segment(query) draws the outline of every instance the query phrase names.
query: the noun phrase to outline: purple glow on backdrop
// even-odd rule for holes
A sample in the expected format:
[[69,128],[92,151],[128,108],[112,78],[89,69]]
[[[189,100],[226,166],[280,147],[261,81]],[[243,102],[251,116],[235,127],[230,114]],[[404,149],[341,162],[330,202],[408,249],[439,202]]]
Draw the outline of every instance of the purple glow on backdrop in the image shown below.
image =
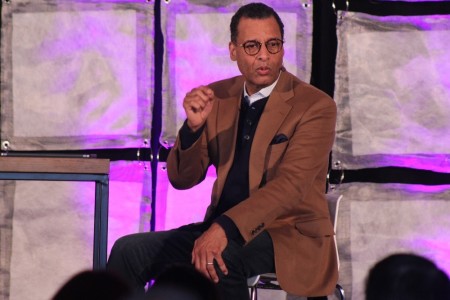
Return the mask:
[[450,185],[406,185],[402,188],[407,192],[416,193],[431,193],[429,194],[437,193],[441,193],[450,190]]
[[[416,235],[411,236],[410,241],[407,246],[409,249],[415,249],[432,260],[450,276],[450,244],[449,235],[450,231],[449,228],[436,226],[428,229],[433,231],[426,235]],[[404,191],[412,193],[439,194],[450,190],[450,185],[424,186],[426,185],[404,185]],[[411,196],[414,198],[414,195]]]
[[168,180],[166,171],[160,168],[158,170],[158,174],[156,208],[156,231],[167,230],[191,223],[202,221],[205,215],[206,209],[210,202],[212,186],[216,176],[214,167],[210,167],[204,181],[193,188],[186,190],[177,190],[173,188]]
[[109,199],[108,250],[108,255],[115,241],[120,237],[129,234],[146,231],[149,231],[151,212],[150,190],[151,182],[151,174],[150,170],[145,170],[143,165],[136,162],[115,161],[111,163]]
[[450,241],[448,238],[449,230],[435,227],[433,232],[429,235],[423,236],[411,236],[411,240],[408,243],[407,247],[416,251],[427,257],[433,261],[443,270],[450,276]]
[[[390,16],[378,17],[381,22],[386,22],[386,24],[392,24],[413,26],[415,28],[422,31],[433,30],[448,30],[448,23],[449,16],[445,15],[425,15],[423,16]],[[410,27],[407,31],[411,31]]]
[[434,155],[374,155],[375,166],[394,166],[403,167],[426,170],[430,170],[430,171],[446,173],[450,172],[450,155],[441,155],[438,154]]

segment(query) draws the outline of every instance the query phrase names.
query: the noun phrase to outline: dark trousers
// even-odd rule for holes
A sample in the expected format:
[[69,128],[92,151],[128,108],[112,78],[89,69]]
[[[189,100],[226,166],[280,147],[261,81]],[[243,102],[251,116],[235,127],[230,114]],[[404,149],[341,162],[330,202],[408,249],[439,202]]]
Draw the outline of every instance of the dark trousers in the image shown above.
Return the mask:
[[[188,225],[180,228],[168,231],[141,233],[125,236],[116,241],[112,249],[107,265],[107,269],[121,276],[126,280],[137,290],[143,290],[146,283],[157,276],[165,267],[174,264],[191,264],[191,253],[195,240],[201,235],[205,228],[201,225]],[[268,232],[264,231],[244,247],[233,240],[229,240],[226,248],[222,254],[225,263],[228,269],[228,275],[222,274],[220,270],[216,268],[219,278],[217,286],[222,300],[249,300],[249,294],[247,283],[247,278],[258,274],[275,272],[273,246],[272,241]]]

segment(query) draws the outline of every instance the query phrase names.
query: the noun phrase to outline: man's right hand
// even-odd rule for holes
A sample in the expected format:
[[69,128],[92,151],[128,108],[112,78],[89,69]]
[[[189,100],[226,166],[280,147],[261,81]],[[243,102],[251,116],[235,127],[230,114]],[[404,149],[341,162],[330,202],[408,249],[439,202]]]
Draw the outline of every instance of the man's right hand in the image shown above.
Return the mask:
[[212,109],[213,105],[214,98],[214,94],[213,90],[208,87],[204,86],[200,86],[193,89],[187,93],[183,101],[183,106],[186,114],[188,127],[194,132],[201,128],[206,121],[207,118]]

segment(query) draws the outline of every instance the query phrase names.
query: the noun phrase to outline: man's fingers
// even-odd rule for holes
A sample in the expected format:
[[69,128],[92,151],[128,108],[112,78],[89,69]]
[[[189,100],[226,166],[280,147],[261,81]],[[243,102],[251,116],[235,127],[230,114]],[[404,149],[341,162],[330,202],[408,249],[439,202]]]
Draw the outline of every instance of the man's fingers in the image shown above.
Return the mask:
[[208,271],[210,277],[212,281],[216,283],[220,281],[219,280],[214,264],[213,260],[212,262],[208,262],[206,267]]
[[228,275],[228,271],[226,265],[221,256],[217,256],[216,259],[216,261],[217,265],[223,274]]
[[192,260],[197,270],[204,274],[214,282],[219,282],[219,277],[217,272],[221,272],[227,276],[228,272],[221,255],[227,244],[226,234],[220,225],[212,224],[210,228],[206,231],[195,241],[192,253]]
[[213,90],[208,87],[204,86],[200,86],[191,90],[191,91],[187,93],[183,101],[183,107],[186,113],[187,120],[187,124],[190,129],[195,132],[205,123],[208,116],[212,109],[214,100],[214,94]]
[[205,102],[211,101],[212,100],[214,96],[214,93],[210,88],[202,86],[201,87],[195,88],[190,91],[186,96],[189,97],[196,97],[204,101]]
[[198,256],[193,256],[193,262],[196,270],[203,274],[205,277],[210,278],[210,276],[207,267],[206,260],[202,259]]
[[204,110],[206,106],[211,105],[212,100],[213,102],[213,97],[211,97],[206,94],[202,91],[194,91],[193,89],[193,91],[187,94],[184,103],[184,107],[193,111],[194,112],[200,112]]
[[203,96],[210,99],[211,98],[214,96],[214,93],[212,89],[208,87],[204,86],[200,86],[200,87],[193,89],[193,91],[199,91],[202,96]]
[[197,270],[202,273],[205,277],[210,278],[213,282],[214,280],[213,276],[211,276],[212,272],[215,272],[213,260],[213,258],[208,258],[209,255],[205,254],[206,253],[201,253],[201,251],[196,251],[196,246],[199,242],[197,240],[194,245],[194,248],[192,254],[192,262]]
[[194,100],[187,102],[188,106],[188,108],[195,112],[199,112],[202,111],[207,104],[207,103],[200,100]]
[[219,277],[216,270],[216,265],[226,276],[228,273],[228,271],[221,257],[220,256],[216,257],[219,259],[212,259],[214,258],[207,259],[203,259],[199,256],[193,256],[193,265],[194,263],[196,269],[206,277],[213,281],[213,282],[218,283],[219,281]]

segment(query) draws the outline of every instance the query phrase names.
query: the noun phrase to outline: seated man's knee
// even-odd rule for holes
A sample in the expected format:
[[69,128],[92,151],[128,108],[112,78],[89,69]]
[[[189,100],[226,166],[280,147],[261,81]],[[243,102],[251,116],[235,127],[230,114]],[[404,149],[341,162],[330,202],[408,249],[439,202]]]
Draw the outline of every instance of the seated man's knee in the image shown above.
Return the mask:
[[130,236],[125,236],[121,237],[117,240],[115,242],[111,250],[111,253],[120,252],[120,253],[127,252],[128,250],[133,248],[133,246],[130,247],[131,243],[130,238]]
[[115,264],[119,261],[126,261],[130,258],[134,257],[135,254],[137,250],[134,240],[133,235],[128,235],[130,236],[124,236],[115,241],[115,242],[111,250],[110,257],[109,255],[108,265]]

